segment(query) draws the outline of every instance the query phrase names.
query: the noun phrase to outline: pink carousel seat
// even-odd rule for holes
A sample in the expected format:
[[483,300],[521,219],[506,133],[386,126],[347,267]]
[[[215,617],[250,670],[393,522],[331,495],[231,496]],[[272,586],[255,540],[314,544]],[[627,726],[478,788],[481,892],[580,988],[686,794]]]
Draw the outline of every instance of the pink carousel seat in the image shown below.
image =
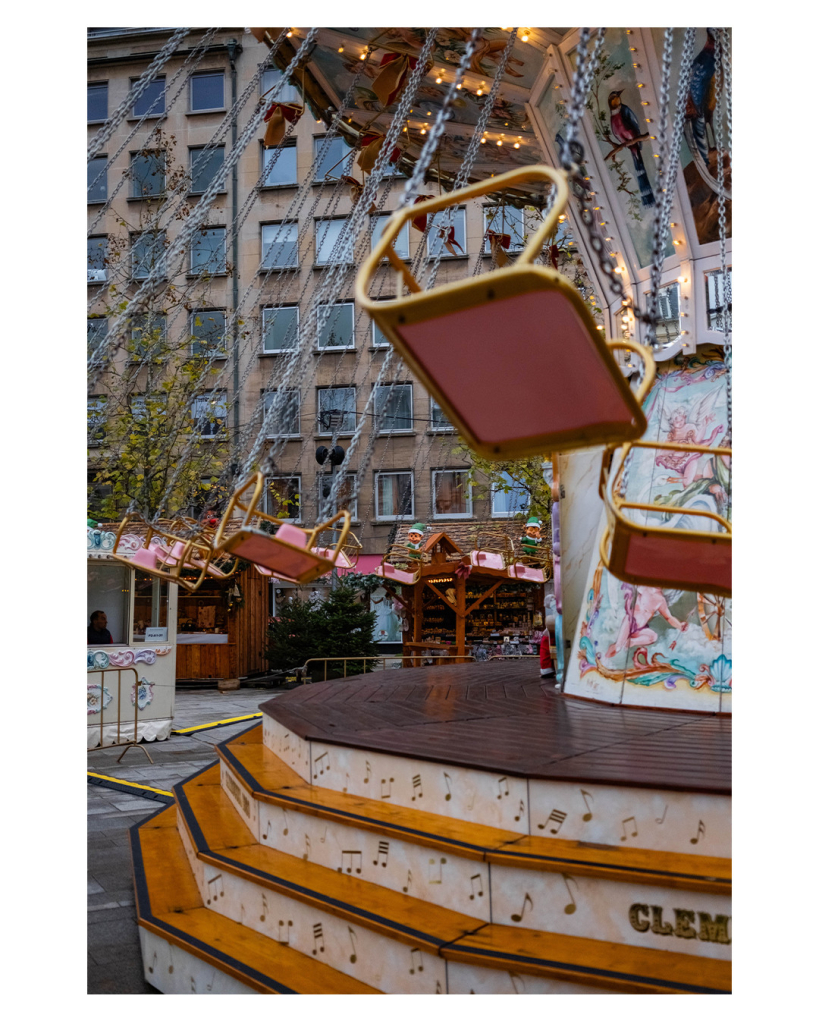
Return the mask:
[[332,567],[331,561],[316,552],[307,549],[308,533],[290,523],[282,523],[274,536],[256,529],[244,528],[230,538],[225,546],[231,553],[269,570],[271,575],[304,583],[312,581]]
[[477,568],[485,568],[502,571],[505,569],[504,556],[501,552],[493,552],[478,550],[473,550],[470,554],[470,561],[473,566]]
[[385,562],[375,568],[375,574],[402,584],[411,585],[417,582],[418,574],[402,569],[396,567],[389,563]]
[[512,578],[537,583],[543,583],[545,580],[544,570],[539,567],[525,565],[518,563],[514,563],[508,567],[508,575]]

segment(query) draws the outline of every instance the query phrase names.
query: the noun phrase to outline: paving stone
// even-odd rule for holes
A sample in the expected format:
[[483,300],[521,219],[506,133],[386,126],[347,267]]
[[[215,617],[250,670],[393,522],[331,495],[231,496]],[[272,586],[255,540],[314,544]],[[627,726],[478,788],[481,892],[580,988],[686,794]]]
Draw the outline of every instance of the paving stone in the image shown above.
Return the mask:
[[92,895],[97,893],[104,892],[103,887],[94,881],[89,881],[87,884],[87,894]]

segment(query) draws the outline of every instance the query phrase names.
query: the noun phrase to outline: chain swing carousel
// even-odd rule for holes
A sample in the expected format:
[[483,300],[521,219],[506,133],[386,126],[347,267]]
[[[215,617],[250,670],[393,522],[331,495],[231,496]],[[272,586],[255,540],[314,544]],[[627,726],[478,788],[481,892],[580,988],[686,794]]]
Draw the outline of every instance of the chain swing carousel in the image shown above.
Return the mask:
[[[730,32],[723,30],[588,29],[326,29],[252,30],[285,61],[305,42],[313,43],[303,88],[319,110],[340,104],[339,53],[355,39],[374,62],[372,89],[360,88],[344,117],[373,131],[382,117],[389,149],[392,103],[403,120],[422,80],[434,125],[416,151],[404,202],[358,275],[356,296],[469,440],[489,458],[550,452],[561,514],[554,580],[561,627],[572,640],[560,693],[525,662],[434,666],[406,670],[395,683],[367,676],[301,687],[263,705],[263,722],[218,748],[219,763],[175,788],[176,803],[132,832],[138,912],[147,979],[163,991],[464,994],[724,993],[730,991],[730,277],[727,218],[730,147]],[[465,282],[421,283],[389,247],[407,216],[459,91],[482,95],[491,76],[493,109],[506,127],[525,98],[532,167],[471,185],[457,179],[466,162],[452,132],[440,149],[453,192],[421,209],[433,214],[459,199],[548,182],[543,225],[513,265]],[[315,531],[298,540],[249,525],[229,550],[220,527],[212,541],[167,534],[141,557],[149,571],[173,573],[179,561],[204,565],[242,549],[274,571],[310,574],[321,562]],[[519,555],[478,543],[468,555],[440,536],[390,549],[380,568],[386,580],[414,585],[441,568],[517,576]],[[597,297],[614,294],[598,325],[572,287],[542,265],[540,247],[560,216],[589,229],[585,263]],[[514,418],[498,416],[497,387],[475,402],[487,374],[475,352],[512,344],[528,368],[513,380]],[[376,257],[385,255],[400,278],[395,301],[369,302],[367,291]],[[251,478],[234,493],[233,507],[252,518]],[[447,348],[471,385],[463,389],[448,375]],[[530,388],[531,362],[540,360],[539,389]],[[657,166],[646,158],[657,141]]]

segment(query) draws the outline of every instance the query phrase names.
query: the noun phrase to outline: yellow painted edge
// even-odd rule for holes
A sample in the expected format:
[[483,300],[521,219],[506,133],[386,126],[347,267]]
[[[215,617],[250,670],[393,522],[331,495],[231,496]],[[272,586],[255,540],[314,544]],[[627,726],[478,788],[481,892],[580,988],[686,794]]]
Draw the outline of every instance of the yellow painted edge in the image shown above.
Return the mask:
[[88,771],[87,776],[98,778],[105,781],[116,782],[117,784],[126,786],[140,790],[148,790],[163,795],[172,797],[174,795],[171,792],[113,777],[107,776],[94,772]]
[[255,719],[262,717],[262,712],[221,720],[201,725],[171,730],[175,734],[183,734],[217,726]]

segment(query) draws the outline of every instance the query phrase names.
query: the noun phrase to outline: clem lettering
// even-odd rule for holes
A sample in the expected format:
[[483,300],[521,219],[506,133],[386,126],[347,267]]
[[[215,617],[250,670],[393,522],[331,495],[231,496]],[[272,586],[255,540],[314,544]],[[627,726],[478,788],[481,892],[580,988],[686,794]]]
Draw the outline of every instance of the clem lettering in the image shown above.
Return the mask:
[[730,919],[727,915],[715,915],[713,921],[709,913],[698,912],[700,925],[699,940],[704,941],[715,942],[723,944],[730,944],[731,940],[728,935],[728,923]]
[[648,915],[648,906],[643,904],[633,904],[629,910],[629,919],[632,927],[639,932],[646,932],[649,927],[649,920],[640,920],[640,914]]
[[[728,945],[732,942],[729,932],[731,919],[729,915],[716,914],[679,908],[673,908],[674,924],[664,919],[664,909],[658,906],[636,903],[630,906],[628,911],[629,923],[636,932],[645,933],[650,930],[653,934],[665,936],[670,935],[684,939],[698,939],[703,942],[711,942]],[[695,927],[697,917],[699,921],[699,932]]]

